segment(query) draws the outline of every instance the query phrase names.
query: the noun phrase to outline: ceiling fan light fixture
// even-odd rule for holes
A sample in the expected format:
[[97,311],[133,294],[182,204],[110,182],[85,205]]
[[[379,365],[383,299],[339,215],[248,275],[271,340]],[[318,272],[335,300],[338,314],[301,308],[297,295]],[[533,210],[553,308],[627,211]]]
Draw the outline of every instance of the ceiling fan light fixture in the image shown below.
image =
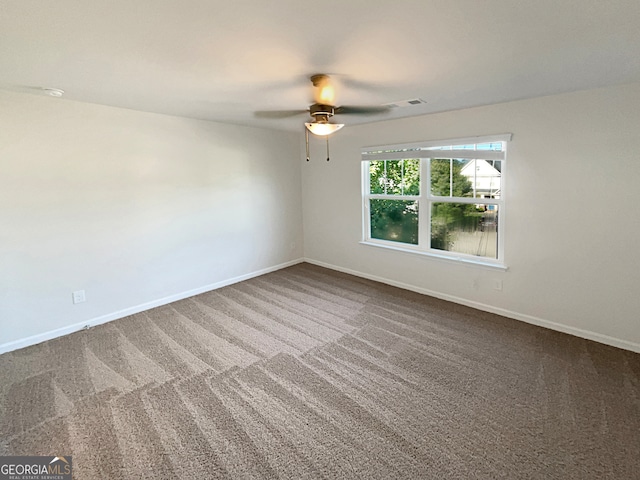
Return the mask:
[[320,136],[325,136],[333,133],[341,129],[345,124],[338,124],[324,123],[314,122],[312,123],[305,123],[306,128],[315,135]]

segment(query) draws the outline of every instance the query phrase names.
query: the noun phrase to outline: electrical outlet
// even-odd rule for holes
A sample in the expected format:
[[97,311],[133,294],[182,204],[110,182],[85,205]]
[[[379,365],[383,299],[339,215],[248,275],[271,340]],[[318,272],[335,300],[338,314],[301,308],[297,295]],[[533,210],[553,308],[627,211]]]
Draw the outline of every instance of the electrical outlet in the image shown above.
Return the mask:
[[503,281],[501,280],[494,280],[494,290],[498,291],[502,291],[503,289]]
[[72,293],[72,299],[74,304],[82,303],[86,301],[86,299],[85,290],[80,290]]

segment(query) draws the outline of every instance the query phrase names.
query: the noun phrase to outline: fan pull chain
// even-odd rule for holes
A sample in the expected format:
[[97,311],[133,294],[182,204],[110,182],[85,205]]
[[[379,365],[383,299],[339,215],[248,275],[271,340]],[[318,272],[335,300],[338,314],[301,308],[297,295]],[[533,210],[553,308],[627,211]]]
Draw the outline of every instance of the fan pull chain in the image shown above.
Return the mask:
[[309,132],[305,125],[305,131],[306,149],[306,160],[308,163],[310,159],[309,148]]
[[329,135],[326,135],[326,139],[327,157],[327,161],[331,160],[330,159],[329,152]]

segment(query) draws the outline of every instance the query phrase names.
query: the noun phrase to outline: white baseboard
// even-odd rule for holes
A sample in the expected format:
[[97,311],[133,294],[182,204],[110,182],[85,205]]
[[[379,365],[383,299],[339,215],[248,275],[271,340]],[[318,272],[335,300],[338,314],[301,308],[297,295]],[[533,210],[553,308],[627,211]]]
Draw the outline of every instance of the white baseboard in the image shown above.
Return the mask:
[[274,266],[170,296],[91,319],[78,323],[8,343],[0,344],[0,354],[23,348],[56,338],[87,328],[102,324],[203,293],[246,280],[304,262],[312,264],[408,290],[438,298],[528,323],[634,352],[640,353],[640,344],[586,330],[568,326],[533,316],[497,307],[400,282],[307,258],[301,258]]
[[166,297],[94,318],[78,323],[53,330],[8,343],[0,344],[0,354],[23,348],[66,335],[83,329],[92,327],[174,302],[223,287],[282,269],[297,264],[301,263],[305,260],[300,258],[294,260],[243,275],[228,279],[188,291]]
[[631,351],[640,353],[640,344],[582,329],[568,326],[533,316],[450,295],[404,283],[334,265],[308,258],[303,259],[308,263],[382,283],[449,301],[510,318],[593,341]]

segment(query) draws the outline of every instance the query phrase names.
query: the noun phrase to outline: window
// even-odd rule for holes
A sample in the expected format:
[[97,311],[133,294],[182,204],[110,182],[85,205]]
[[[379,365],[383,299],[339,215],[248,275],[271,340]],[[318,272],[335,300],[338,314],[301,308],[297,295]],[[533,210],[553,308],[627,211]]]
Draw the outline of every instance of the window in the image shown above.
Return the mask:
[[504,199],[503,195],[506,149],[510,135],[417,144],[368,148],[363,150],[363,243],[471,262],[503,266]]

